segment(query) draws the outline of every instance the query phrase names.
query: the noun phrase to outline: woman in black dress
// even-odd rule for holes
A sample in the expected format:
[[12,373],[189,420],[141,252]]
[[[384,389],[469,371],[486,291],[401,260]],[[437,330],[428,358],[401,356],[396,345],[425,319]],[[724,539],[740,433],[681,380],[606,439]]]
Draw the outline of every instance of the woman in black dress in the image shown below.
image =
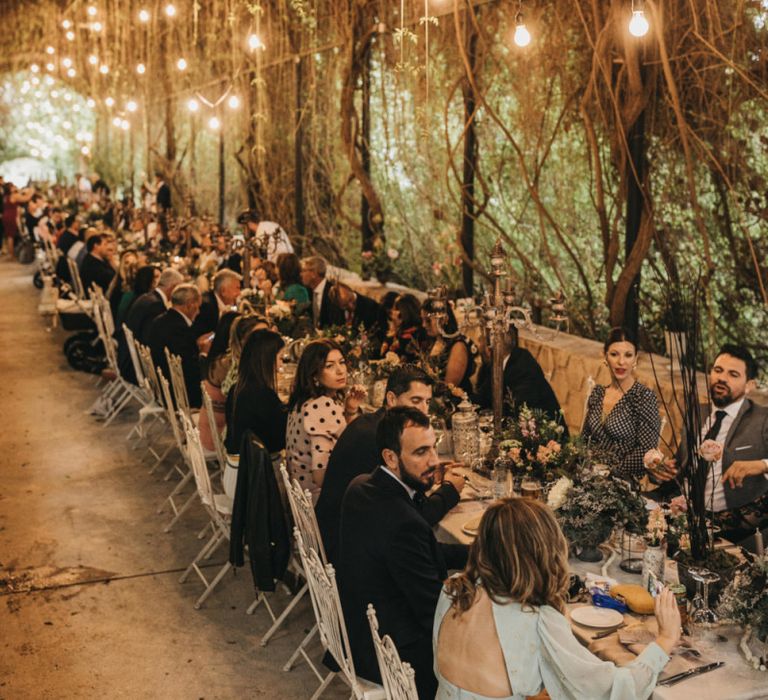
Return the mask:
[[649,450],[658,446],[661,424],[657,397],[653,391],[635,379],[634,372],[637,362],[637,343],[625,329],[613,327],[604,345],[605,361],[611,373],[611,382],[608,386],[596,385],[588,398],[587,409],[581,436],[592,444],[612,452],[615,458],[614,474],[625,479],[641,479],[644,475],[643,455]]
[[279,334],[269,330],[254,330],[248,337],[240,358],[237,382],[228,395],[226,405],[227,432],[225,443],[228,464],[223,477],[225,493],[234,496],[241,441],[246,430],[250,430],[260,438],[269,453],[277,453],[285,448],[287,414],[285,405],[280,401],[276,391],[276,376],[278,369],[280,352],[284,346],[284,341]]

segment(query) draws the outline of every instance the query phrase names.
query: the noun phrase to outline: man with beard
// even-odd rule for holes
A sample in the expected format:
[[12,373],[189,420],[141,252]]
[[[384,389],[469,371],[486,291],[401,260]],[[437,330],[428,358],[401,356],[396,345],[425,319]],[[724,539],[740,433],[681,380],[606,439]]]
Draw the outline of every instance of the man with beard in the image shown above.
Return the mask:
[[367,603],[372,603],[377,611],[381,634],[391,636],[402,658],[414,668],[420,698],[434,698],[438,686],[433,672],[432,627],[437,601],[449,568],[464,568],[468,549],[461,545],[438,544],[430,526],[421,514],[417,504],[432,485],[439,462],[435,448],[436,438],[427,416],[420,410],[410,407],[396,407],[387,411],[377,426],[376,442],[383,464],[373,472],[355,478],[345,493],[341,511],[338,580],[349,640],[356,671],[361,677],[377,682],[382,682],[366,616]]
[[[757,528],[768,528],[768,408],[757,405],[746,396],[755,388],[758,371],[757,363],[747,349],[736,345],[724,345],[715,359],[709,377],[709,390],[712,407],[711,413],[702,426],[702,441],[713,440],[722,446],[721,457],[711,462],[706,491],[708,508],[715,512],[715,520],[722,528],[724,537],[737,543],[753,534]],[[651,471],[651,479],[657,481],[669,481],[677,475],[676,464],[686,464],[689,457],[683,439],[676,458]]]

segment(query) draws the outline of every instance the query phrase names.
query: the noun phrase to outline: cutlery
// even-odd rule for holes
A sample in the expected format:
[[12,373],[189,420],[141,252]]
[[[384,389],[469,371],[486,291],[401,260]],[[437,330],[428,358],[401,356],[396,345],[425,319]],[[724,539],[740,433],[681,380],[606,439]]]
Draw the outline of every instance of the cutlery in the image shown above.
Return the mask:
[[672,676],[659,682],[658,685],[665,686],[670,686],[682,681],[689,677],[702,674],[721,667],[726,663],[724,662],[720,661],[704,665]]
[[596,640],[605,638],[609,636],[620,629],[626,627],[626,623],[622,623],[611,630],[607,630],[599,633],[593,636],[591,640]]

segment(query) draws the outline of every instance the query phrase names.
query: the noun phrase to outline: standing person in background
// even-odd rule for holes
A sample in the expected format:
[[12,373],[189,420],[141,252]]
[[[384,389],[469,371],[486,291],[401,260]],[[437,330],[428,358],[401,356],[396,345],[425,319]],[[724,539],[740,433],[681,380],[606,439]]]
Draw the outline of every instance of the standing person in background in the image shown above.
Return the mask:
[[4,184],[3,195],[3,204],[2,219],[6,245],[6,250],[9,259],[13,260],[15,252],[15,239],[19,236],[20,230],[20,214],[21,206],[31,200],[34,192],[30,187],[20,191],[14,184],[9,182]]

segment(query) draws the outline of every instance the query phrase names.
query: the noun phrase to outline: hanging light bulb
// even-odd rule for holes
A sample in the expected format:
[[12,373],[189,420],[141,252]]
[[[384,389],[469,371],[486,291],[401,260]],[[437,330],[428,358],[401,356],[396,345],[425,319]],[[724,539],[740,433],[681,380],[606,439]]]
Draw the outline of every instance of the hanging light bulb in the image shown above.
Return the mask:
[[248,39],[248,44],[251,51],[259,50],[263,50],[266,48],[260,37],[256,34],[251,34]]
[[55,48],[52,46],[48,46],[46,49],[46,53],[49,55],[51,55],[55,54]]
[[91,109],[95,108],[96,104],[95,100],[92,98],[88,98],[86,102],[87,106]]
[[87,7],[87,12],[88,16],[92,17],[96,16],[98,11],[96,7],[92,5],[91,5]]
[[106,75],[109,73],[109,69],[108,65],[104,64],[103,64],[99,66],[99,71],[102,75]]
[[228,105],[230,109],[235,109],[239,108],[240,104],[240,100],[239,99],[236,95],[233,95],[229,97],[228,101]]
[[169,17],[173,17],[176,15],[177,11],[174,5],[170,3],[165,6],[165,14]]
[[38,73],[40,70],[40,68],[38,64],[34,64],[34,62],[30,67],[31,72],[34,73]]
[[[46,76],[45,77],[44,81],[47,86],[51,86],[54,84],[54,80],[50,75]],[[51,70],[53,70],[53,67],[51,67]]]
[[215,117],[211,117],[208,123],[209,128],[213,130],[217,130],[221,128],[221,123],[219,119],[218,118],[214,116]]
[[88,60],[89,64],[94,65],[94,66],[98,64],[98,57],[93,54],[88,57]]
[[145,74],[146,70],[146,66],[142,63],[138,63],[136,67],[136,72],[141,75]]
[[522,3],[520,3],[518,12],[515,18],[515,22],[516,26],[514,36],[514,41],[517,46],[523,48],[529,45],[531,41],[531,35],[524,22],[522,11],[521,12]]
[[150,12],[146,9],[141,9],[138,14],[138,17],[140,21],[144,23],[149,22],[150,18]]
[[71,58],[67,57],[65,57],[62,61],[62,66],[65,68],[71,68],[73,63]]
[[176,65],[177,65],[178,70],[182,71],[186,70],[187,66],[188,66],[187,61],[183,58],[179,58]]
[[105,100],[105,105],[109,108],[113,107],[115,103],[115,100],[110,96],[108,96]]
[[103,25],[102,23],[97,21],[97,22],[92,23],[91,28],[93,31],[97,32],[101,32],[103,29]]
[[199,109],[199,103],[194,99],[190,99],[187,104],[187,107],[190,112],[197,112]]
[[75,37],[75,33],[70,30],[66,32],[65,36],[68,41],[74,41]]
[[70,29],[72,27],[72,23],[70,20],[66,19],[62,21],[62,27],[66,30]]
[[81,151],[82,155],[87,157],[88,156],[90,155],[90,150],[88,146],[83,146],[81,149]]
[[80,105],[76,104],[72,106],[73,112],[78,113],[82,110],[81,109]]
[[76,70],[73,68],[69,68],[67,71],[67,73],[68,77],[73,78],[76,76]]
[[55,69],[55,65],[52,63],[47,63],[46,66],[46,70],[50,72],[53,72]]
[[119,127],[120,127],[122,122],[121,118],[116,116],[116,117],[113,118],[112,122],[114,126]]
[[648,33],[650,26],[642,8],[635,9],[634,3],[633,2],[632,16],[628,26],[630,34],[636,37],[643,37]]
[[126,103],[126,110],[130,112],[136,112],[138,108],[138,104],[133,100],[131,100]]
[[127,119],[123,119],[120,124],[120,126],[123,130],[127,131],[130,127],[130,123]]

